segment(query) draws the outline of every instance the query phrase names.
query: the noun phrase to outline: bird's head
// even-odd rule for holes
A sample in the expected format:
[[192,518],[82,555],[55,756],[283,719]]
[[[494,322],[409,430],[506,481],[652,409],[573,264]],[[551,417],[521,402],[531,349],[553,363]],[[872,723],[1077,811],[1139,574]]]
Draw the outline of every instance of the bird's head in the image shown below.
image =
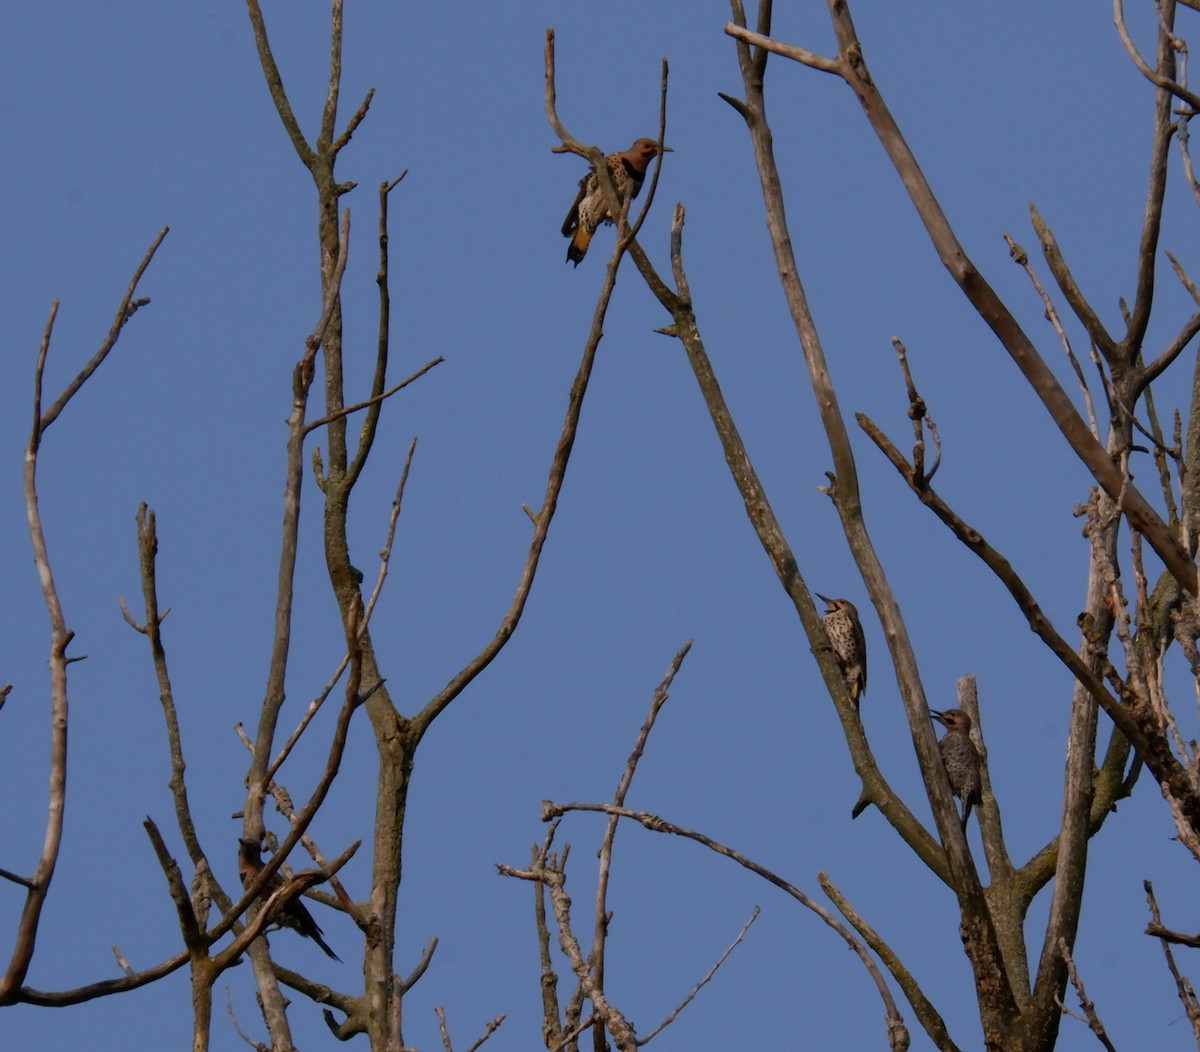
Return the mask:
[[858,612],[854,604],[848,600],[843,598],[829,598],[819,593],[815,593],[820,600],[826,604],[826,613],[831,613],[840,611],[845,612],[856,618],[858,617]]
[[961,709],[955,708],[939,712],[931,709],[930,713],[933,718],[944,725],[948,731],[964,733],[969,733],[972,723],[970,716]]
[[261,846],[259,841],[241,836],[238,840],[239,848],[239,855],[249,860],[261,859]]
[[[639,171],[644,171],[652,160],[658,155],[660,151],[658,142],[654,139],[644,138],[638,138],[626,153],[628,159]],[[674,152],[672,148],[664,146],[660,152]]]

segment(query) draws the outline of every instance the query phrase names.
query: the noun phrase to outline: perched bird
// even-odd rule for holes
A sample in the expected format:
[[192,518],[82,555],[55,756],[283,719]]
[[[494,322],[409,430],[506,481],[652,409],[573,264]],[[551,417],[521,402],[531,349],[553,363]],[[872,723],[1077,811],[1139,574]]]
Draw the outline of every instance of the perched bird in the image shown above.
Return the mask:
[[826,603],[828,609],[822,618],[822,625],[835,655],[851,698],[857,709],[866,686],[866,648],[864,634],[856,607],[849,600],[838,598],[833,600],[816,592],[819,599]]
[[[562,235],[571,239],[566,258],[577,266],[587,252],[592,236],[601,222],[613,222],[615,218],[610,212],[607,199],[594,168],[580,181],[578,193],[563,223]],[[654,139],[638,138],[627,151],[610,154],[605,158],[608,171],[620,201],[636,198],[644,181],[647,168],[659,151],[658,143]],[[671,147],[663,147],[663,152],[671,152]]]
[[[277,904],[272,920],[281,927],[288,927],[302,935],[313,939],[329,957],[340,962],[341,960],[322,938],[322,931],[297,895]],[[238,869],[239,877],[244,888],[250,884],[262,868],[261,849],[257,841],[239,837]],[[285,882],[277,871],[267,883],[263,897],[269,896]]]
[[972,805],[981,803],[981,780],[979,755],[969,736],[972,723],[970,716],[962,709],[954,708],[943,712],[931,711],[931,716],[945,726],[946,733],[939,742],[939,749],[952,792],[963,802],[962,827],[965,832]]

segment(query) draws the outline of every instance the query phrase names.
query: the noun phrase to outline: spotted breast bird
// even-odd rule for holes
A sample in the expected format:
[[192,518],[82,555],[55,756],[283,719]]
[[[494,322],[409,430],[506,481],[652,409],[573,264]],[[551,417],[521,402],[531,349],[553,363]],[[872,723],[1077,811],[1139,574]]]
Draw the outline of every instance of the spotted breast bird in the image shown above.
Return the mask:
[[972,724],[970,716],[963,710],[955,708],[940,712],[931,710],[930,715],[946,728],[946,733],[939,742],[939,750],[952,792],[963,802],[962,827],[965,832],[972,806],[981,802],[981,780],[979,755],[969,735]]
[[852,602],[841,598],[831,599],[816,592],[818,598],[827,604],[827,610],[822,619],[822,624],[846,684],[847,690],[857,710],[866,685],[866,649],[865,638],[857,610]]
[[[340,962],[341,960],[322,938],[323,933],[307,909],[296,895],[277,904],[271,921],[282,927],[287,927],[306,937],[312,938],[329,957]],[[238,869],[239,877],[244,888],[252,882],[262,868],[261,848],[257,841],[239,837]],[[264,891],[264,897],[269,896],[285,882],[277,871],[269,880]]]
[[[571,239],[565,259],[577,266],[586,254],[593,234],[602,222],[612,223],[615,217],[611,214],[606,196],[594,168],[580,181],[578,193],[562,225],[562,235]],[[610,154],[605,159],[606,165],[619,199],[623,202],[638,197],[649,164],[659,152],[659,145],[654,139],[638,138],[627,151]],[[672,148],[663,146],[662,152],[671,152]]]

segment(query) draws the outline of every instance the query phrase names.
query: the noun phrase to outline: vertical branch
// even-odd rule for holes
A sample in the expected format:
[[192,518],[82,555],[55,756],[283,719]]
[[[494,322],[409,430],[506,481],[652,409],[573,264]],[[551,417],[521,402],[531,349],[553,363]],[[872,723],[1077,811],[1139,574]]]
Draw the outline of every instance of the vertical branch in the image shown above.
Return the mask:
[[38,451],[44,428],[40,405],[45,364],[58,304],[55,300],[45,327],[35,369],[33,423],[24,458],[23,485],[27,519],[34,560],[50,622],[50,772],[46,828],[42,850],[33,876],[29,882],[8,965],[0,981],[0,1004],[8,1002],[23,983],[33,954],[41,911],[56,866],[61,840],[66,799],[68,710],[66,649],[73,635],[66,627],[65,618],[53,576],[38,504],[36,481]]
[[315,357],[330,321],[347,258],[349,227],[349,211],[343,218],[343,230],[333,284],[326,295],[321,317],[306,343],[305,351],[293,372],[293,405],[288,420],[287,456],[283,502],[284,515],[273,639],[265,693],[255,740],[255,749],[248,777],[248,792],[244,816],[246,838],[256,840],[262,837],[262,799],[264,776],[269,761],[279,714],[284,698],[284,682],[290,645],[293,592],[296,563],[303,468],[302,462],[304,422],[309,390],[315,374]]
[[[1152,308],[1158,244],[1167,179],[1170,141],[1175,129],[1171,114],[1172,94],[1167,88],[1159,87],[1155,90],[1154,123],[1146,198],[1137,262],[1136,290],[1126,335],[1120,348],[1126,367],[1132,367],[1141,351]],[[1172,82],[1176,76],[1174,38],[1171,31],[1175,13],[1175,0],[1160,0],[1155,5],[1159,16],[1156,66],[1159,76]]]
[[314,158],[313,150],[308,144],[292,110],[276,63],[270,46],[259,0],[246,0],[248,12],[256,45],[267,86],[283,125],[302,163],[311,170]]
[[[966,908],[968,897],[975,915],[986,916],[980,885],[960,826],[953,818],[954,811],[914,654],[901,613],[874,548],[863,517],[855,460],[824,353],[798,272],[787,223],[782,186],[774,156],[772,134],[767,120],[763,82],[765,54],[761,46],[753,57],[748,47],[738,51],[745,95],[744,100],[728,100],[744,119],[751,139],[776,266],[806,366],[834,464],[829,490],[852,554],[882,624],[910,725],[910,731],[957,889]],[[889,803],[880,810],[896,826],[898,813]],[[744,30],[734,37],[749,39]],[[990,936],[996,960],[1000,956]]]
[[875,134],[890,157],[940,259],[978,314],[988,324],[1043,404],[1069,445],[1109,496],[1119,502],[1134,528],[1140,530],[1165,564],[1191,594],[1197,594],[1197,568],[1154,509],[1121,472],[1101,444],[1094,437],[1057,380],[1011,312],[968,257],[868,71],[846,0],[827,0],[839,48],[838,58],[831,60],[749,31],[743,25],[727,24],[726,32],[737,40],[766,49],[822,71],[836,73],[854,91]]
[[140,628],[150,643],[152,660],[158,682],[167,730],[172,772],[170,787],[174,798],[178,824],[193,864],[198,864],[202,858],[188,803],[184,773],[185,769],[179,724],[161,634],[161,624],[169,611],[159,612],[156,584],[156,558],[158,548],[155,513],[143,502],[139,506],[136,516],[138,551],[146,622]]
[[343,0],[332,0],[330,40],[330,51],[329,74],[325,104],[323,109],[316,146],[318,155],[327,154],[332,146],[340,87],[343,28]]
[[[412,720],[413,733],[418,739],[432,722],[495,657],[509,640],[521,617],[534,579],[565,477],[599,344],[603,334],[603,325],[616,281],[617,269],[622,253],[616,251],[609,263],[594,309],[591,327],[585,342],[581,361],[569,393],[567,411],[554,452],[541,508],[535,514],[527,509],[534,528],[514,596],[496,632],[475,657],[454,675],[438,694],[434,696]],[[564,142],[575,143],[563,128],[555,111],[554,35],[552,31],[547,31],[544,53],[546,85],[545,94],[548,120]]]
[[[733,3],[734,18],[742,14],[741,26],[727,25],[727,31],[739,41],[738,55],[745,95],[742,101],[729,100],[745,121],[755,156],[775,261],[829,443],[836,474],[829,489],[850,548],[882,624],[908,718],[914,746],[947,859],[962,918],[961,933],[980,995],[986,1041],[1000,1041],[1019,1017],[1018,1003],[1006,972],[995,925],[961,826],[953,818],[954,811],[913,650],[898,606],[868,534],[862,512],[853,454],[817,333],[799,277],[786,220],[784,201],[765,109],[763,85],[764,48],[776,49],[761,22],[758,35],[746,30],[740,4]],[[854,87],[879,132],[881,119],[891,120],[867,73],[844,0],[830,0],[830,11],[839,45],[839,57],[832,61],[795,48],[790,56],[828,71],[836,71]],[[945,218],[914,162],[900,173],[921,214]],[[886,149],[908,150],[893,124],[884,143]],[[946,266],[961,273],[965,257],[954,241],[954,258]],[[891,809],[884,807],[884,814],[895,824]],[[749,44],[759,48],[752,56]],[[945,223],[945,235],[954,237]]]
[[[607,822],[599,854],[599,869],[596,892],[593,943],[589,960],[597,985],[603,990],[606,939],[609,919],[606,903],[606,898],[611,868],[613,846],[619,818],[612,814]],[[661,708],[668,698],[669,689],[691,646],[690,639],[679,650],[672,661],[667,673],[653,693],[649,712],[642,726],[613,798],[614,807],[623,806],[637,766]],[[602,1052],[604,1041],[604,1029],[598,1026],[593,1029],[593,1040],[598,1052]]]
[[353,486],[361,472],[372,447],[382,409],[382,395],[385,387],[390,341],[390,315],[389,262],[388,203],[390,194],[408,173],[406,168],[396,179],[381,184],[379,188],[379,267],[376,278],[379,294],[379,309],[375,371],[372,381],[370,398],[377,399],[367,407],[360,433],[358,447],[346,475],[349,484]]
[[38,500],[37,483],[38,456],[43,436],[73,396],[96,371],[114,347],[126,323],[148,299],[134,300],[137,286],[168,230],[163,229],[147,251],[129,284],[102,346],[44,413],[42,407],[45,366],[59,301],[53,303],[40,343],[35,368],[31,429],[24,453],[23,492],[27,522],[34,561],[50,623],[49,669],[50,673],[50,766],[46,828],[41,852],[32,878],[18,881],[28,889],[16,930],[11,957],[0,980],[0,1004],[10,1003],[24,981],[33,954],[41,912],[57,863],[65,814],[68,749],[68,666],[73,660],[66,652],[74,633],[68,629],[51,566]]

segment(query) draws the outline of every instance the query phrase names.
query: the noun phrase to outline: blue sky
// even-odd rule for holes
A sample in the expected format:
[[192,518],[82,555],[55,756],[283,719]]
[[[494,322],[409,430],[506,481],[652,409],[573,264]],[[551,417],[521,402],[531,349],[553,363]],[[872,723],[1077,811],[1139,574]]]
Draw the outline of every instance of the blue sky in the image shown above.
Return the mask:
[[[42,445],[41,506],[73,644],[71,762],[64,846],[28,982],[56,990],[115,975],[111,943],[142,968],[176,951],[176,918],[140,822],[149,813],[172,838],[165,737],[145,641],[122,623],[116,597],[140,603],[133,515],[143,499],[158,512],[160,598],[197,819],[220,878],[232,885],[246,757],[232,727],[257,718],[270,642],[291,369],[318,314],[314,193],[272,109],[241,5],[47,3],[9,11],[0,66],[9,141],[0,502],[2,680],[15,687],[0,717],[0,789],[8,802],[0,867],[25,872],[39,852],[45,822],[47,624],[30,558],[20,489],[35,353],[52,300],[61,298],[46,386],[58,391],[100,343],[134,267],[160,228],[172,228],[141,288],[152,300]],[[376,87],[371,113],[338,163],[353,221],[346,286],[348,392],[367,389],[374,335],[376,186],[409,169],[391,201],[394,377],[442,354],[447,361],[391,403],[354,503],[355,561],[371,576],[408,440],[419,437],[389,579],[372,631],[394,700],[410,712],[435,693],[493,632],[514,590],[530,529],[520,505],[538,506],[612,236],[604,231],[578,270],[565,265],[559,227],[584,165],[558,154],[542,106],[544,29],[557,29],[559,115],[575,137],[610,151],[656,130],[661,58],[670,59],[669,156],[641,243],[664,269],[671,203],[686,205],[685,258],[703,336],[739,427],[811,587],[867,605],[822,485],[829,457],[772,263],[746,129],[716,92],[741,93],[722,4],[621,2],[597,19],[576,4],[347,4],[343,115]],[[440,1048],[433,1006],[444,1005],[456,1046],[465,1048],[498,1012],[509,1018],[485,1048],[526,1049],[539,1043],[539,1000],[529,887],[496,876],[495,862],[526,863],[541,801],[610,798],[653,691],[683,640],[694,639],[628,801],[733,845],[814,895],[823,869],[901,955],[967,1048],[980,1037],[954,901],[872,811],[848,821],[858,786],[804,636],[748,524],[680,346],[650,331],[669,320],[629,267],[619,281],[563,495],[524,620],[510,646],[437,723],[416,756],[395,963],[405,974],[431,936],[441,939],[432,967],[404,1004],[407,1043]],[[1066,636],[1082,603],[1086,548],[1071,512],[1089,483],[1007,358],[939,265],[849,90],[833,79],[772,58],[767,99],[799,264],[845,413],[866,412],[905,449],[910,431],[890,337],[900,336],[945,444],[938,490],[1012,561]],[[967,249],[1066,380],[1060,352],[1001,235],[1036,249],[1026,210],[1035,201],[1105,322],[1118,324],[1118,296],[1131,297],[1152,103],[1102,5],[1019,3],[981,7],[860,4],[855,14],[869,64]],[[628,828],[617,837],[608,993],[645,1034],[693,987],[759,903],[764,915],[699,999],[654,1043],[657,1048],[882,1048],[882,1014],[860,967],[826,928],[773,889],[696,847]],[[958,676],[977,675],[993,778],[1014,856],[1036,852],[1057,826],[1070,677],[1041,648],[1002,589],[916,502],[863,436],[854,435],[868,523],[906,615],[931,704],[949,706]],[[1190,1032],[1146,923],[1142,879],[1154,880],[1168,924],[1193,928],[1194,877],[1155,786],[1144,781],[1094,841],[1077,964],[1117,1047],[1191,1048]],[[186,980],[180,974],[146,991],[64,1010],[5,1009],[4,1044],[28,1049],[183,1047],[191,1031]],[[340,635],[321,555],[319,502],[307,480],[287,727],[338,663]],[[324,95],[328,5],[268,4],[265,16],[293,105],[311,137]],[[865,618],[873,662],[862,718],[887,776],[920,816],[929,815],[876,619]],[[373,746],[364,723],[314,834],[330,856],[370,830]],[[344,967],[286,932],[271,941],[280,960],[347,989],[358,979],[353,925],[328,911],[319,918]],[[582,914],[590,900],[601,820],[574,817],[559,834],[574,845],[568,886]],[[778,4],[775,36],[820,51],[832,48],[824,4]],[[1195,204],[1176,186],[1163,242],[1195,277]],[[1165,275],[1149,340],[1160,347],[1193,308]],[[238,1021],[259,1035],[247,967],[227,975]],[[328,1042],[317,1008],[297,1002],[292,1024],[304,1048]],[[313,778],[316,740],[284,772],[296,798]],[[1187,361],[1160,386],[1160,408],[1186,407]],[[0,885],[0,932],[12,931],[22,895]],[[213,1048],[236,1048],[219,986]],[[1065,1019],[1061,1049],[1095,1047],[1083,1025]],[[365,859],[345,871],[351,894],[366,894]],[[1173,670],[1181,718],[1188,686]],[[1045,904],[1029,914],[1034,947]],[[1152,494],[1150,463],[1134,470]]]

